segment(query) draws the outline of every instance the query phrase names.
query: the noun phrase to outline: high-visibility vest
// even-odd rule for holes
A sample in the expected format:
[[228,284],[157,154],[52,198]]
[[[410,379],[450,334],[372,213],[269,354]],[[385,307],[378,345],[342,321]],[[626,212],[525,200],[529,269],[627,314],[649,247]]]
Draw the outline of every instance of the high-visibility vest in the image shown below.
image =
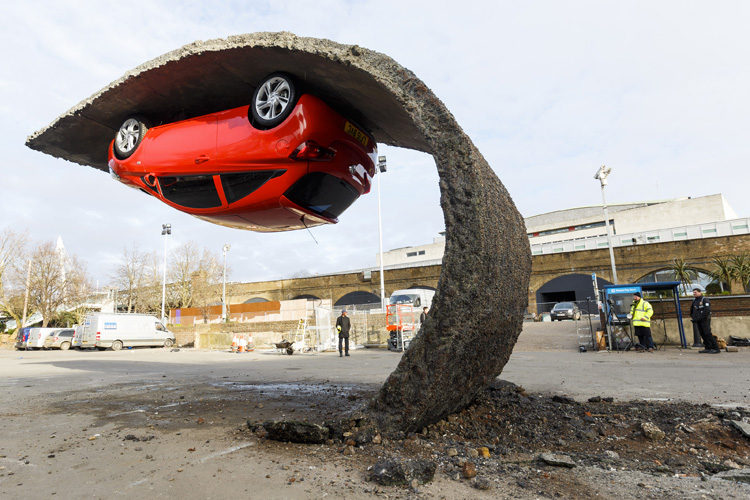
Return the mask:
[[635,326],[650,327],[650,320],[653,313],[653,309],[650,303],[642,299],[637,302],[634,302],[631,307],[632,321],[632,325]]

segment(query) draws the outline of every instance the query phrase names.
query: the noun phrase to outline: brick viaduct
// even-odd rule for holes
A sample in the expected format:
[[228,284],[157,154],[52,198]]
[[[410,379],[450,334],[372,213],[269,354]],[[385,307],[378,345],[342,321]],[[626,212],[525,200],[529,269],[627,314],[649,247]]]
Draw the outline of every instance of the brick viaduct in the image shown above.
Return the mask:
[[[732,255],[750,251],[750,235],[733,236],[619,247],[614,250],[619,283],[633,283],[651,272],[668,268],[673,258],[682,258],[692,267],[706,271],[711,269],[711,260],[715,257]],[[369,292],[379,297],[380,274],[374,270],[368,278],[361,272],[262,282],[236,284],[231,287],[231,303],[240,303],[251,299],[288,300],[303,296],[312,296],[323,299],[332,299],[334,304],[347,294],[353,292]],[[530,312],[535,310],[537,291],[552,279],[573,274],[588,275],[595,274],[608,282],[612,281],[608,249],[537,255],[532,257],[532,274],[528,292]],[[384,278],[386,297],[395,290],[413,287],[424,287],[437,288],[440,272],[440,265],[419,266],[385,271]],[[732,283],[732,291],[740,293],[742,289],[738,283]]]

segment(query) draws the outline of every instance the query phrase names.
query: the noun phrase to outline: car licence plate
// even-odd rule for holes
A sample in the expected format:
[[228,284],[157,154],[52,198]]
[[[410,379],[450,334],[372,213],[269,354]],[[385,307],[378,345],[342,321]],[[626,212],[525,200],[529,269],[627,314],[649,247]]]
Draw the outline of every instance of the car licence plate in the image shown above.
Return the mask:
[[369,142],[369,138],[360,130],[354,125],[347,121],[344,128],[346,133],[353,137],[364,146],[367,146]]

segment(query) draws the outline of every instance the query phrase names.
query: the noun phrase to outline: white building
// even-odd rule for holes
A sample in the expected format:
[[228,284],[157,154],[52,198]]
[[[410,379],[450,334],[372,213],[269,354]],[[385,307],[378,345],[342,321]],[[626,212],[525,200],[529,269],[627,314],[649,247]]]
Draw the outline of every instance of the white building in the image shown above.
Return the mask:
[[[614,247],[750,233],[750,218],[739,218],[721,194],[695,198],[688,197],[675,199],[614,204],[608,204],[608,213],[613,234],[612,246]],[[602,205],[566,209],[528,217],[525,221],[533,255],[607,248],[607,232]],[[384,253],[384,265],[396,267],[418,263],[424,265],[431,262],[440,263],[445,247],[444,233],[430,244],[396,249]]]

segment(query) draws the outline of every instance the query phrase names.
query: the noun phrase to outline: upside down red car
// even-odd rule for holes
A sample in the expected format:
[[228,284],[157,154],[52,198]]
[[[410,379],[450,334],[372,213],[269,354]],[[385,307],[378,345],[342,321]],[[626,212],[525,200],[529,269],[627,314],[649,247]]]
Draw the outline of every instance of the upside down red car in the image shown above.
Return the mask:
[[255,91],[252,104],[203,116],[151,127],[146,119],[136,116],[127,117],[109,147],[109,169],[114,178],[127,185],[139,189],[181,211],[210,222],[226,226],[257,231],[284,231],[338,222],[338,217],[360,196],[369,192],[377,155],[376,143],[370,134],[332,109],[317,97],[306,93],[298,97],[294,82],[288,74],[276,73],[267,77]]

